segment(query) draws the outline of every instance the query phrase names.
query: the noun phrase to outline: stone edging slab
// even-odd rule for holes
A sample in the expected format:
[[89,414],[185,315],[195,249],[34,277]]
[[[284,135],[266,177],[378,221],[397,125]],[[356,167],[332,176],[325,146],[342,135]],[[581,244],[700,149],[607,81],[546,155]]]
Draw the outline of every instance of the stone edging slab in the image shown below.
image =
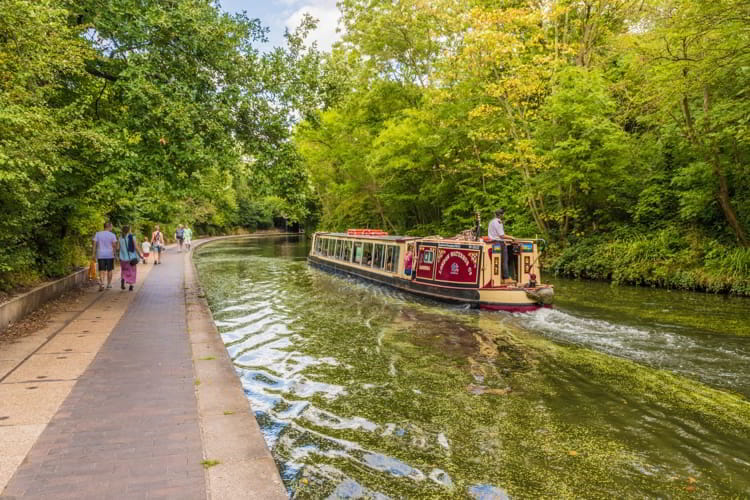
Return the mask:
[[[187,324],[193,355],[193,364],[206,470],[207,498],[212,499],[238,499],[259,498],[272,500],[288,498],[277,467],[250,406],[227,350],[214,323],[212,314],[199,283],[191,252],[185,253],[185,292]],[[206,239],[193,242],[193,250],[204,243],[229,238],[252,238],[252,235],[234,235]],[[256,237],[277,236],[265,234]]]
[[9,325],[23,318],[47,302],[58,297],[63,293],[77,286],[79,286],[87,280],[88,268],[84,268],[69,275],[55,281],[43,284],[26,293],[18,296],[0,305],[0,332],[4,331]]

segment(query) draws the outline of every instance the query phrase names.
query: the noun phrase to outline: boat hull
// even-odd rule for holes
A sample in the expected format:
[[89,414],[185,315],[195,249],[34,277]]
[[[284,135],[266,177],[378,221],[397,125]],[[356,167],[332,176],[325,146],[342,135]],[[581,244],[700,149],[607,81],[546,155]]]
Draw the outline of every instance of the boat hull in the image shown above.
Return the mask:
[[524,305],[506,304],[484,303],[480,303],[479,308],[486,310],[496,311],[517,312],[525,313],[526,312],[531,312],[543,308],[551,308],[552,304],[538,304]]
[[529,312],[544,307],[549,307],[529,297],[525,289],[511,287],[500,289],[484,289],[457,287],[450,287],[421,283],[415,280],[402,279],[396,276],[373,272],[366,269],[346,265],[338,262],[320,258],[312,255],[308,257],[308,264],[328,272],[339,273],[354,276],[411,293],[436,300],[452,303],[466,304],[474,308],[480,308],[488,310],[516,312]]

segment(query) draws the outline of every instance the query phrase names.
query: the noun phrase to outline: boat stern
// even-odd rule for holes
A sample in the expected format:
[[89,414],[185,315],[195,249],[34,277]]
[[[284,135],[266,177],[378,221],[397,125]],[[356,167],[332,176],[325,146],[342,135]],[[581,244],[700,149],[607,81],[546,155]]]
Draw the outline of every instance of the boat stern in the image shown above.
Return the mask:
[[543,307],[551,307],[554,299],[554,288],[550,285],[541,285],[532,288],[528,287],[512,286],[480,289],[480,293],[479,308],[489,310],[500,310],[510,312],[528,312],[536,310]]

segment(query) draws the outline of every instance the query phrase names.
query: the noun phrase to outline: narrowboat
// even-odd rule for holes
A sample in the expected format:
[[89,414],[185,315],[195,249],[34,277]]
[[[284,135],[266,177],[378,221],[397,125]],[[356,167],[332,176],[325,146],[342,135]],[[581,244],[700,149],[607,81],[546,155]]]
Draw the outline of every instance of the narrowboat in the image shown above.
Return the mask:
[[[502,241],[485,239],[448,239],[437,237],[411,237],[390,235],[384,231],[351,229],[345,233],[315,232],[307,262],[326,271],[344,273],[419,295],[443,301],[465,304],[477,308],[515,312],[524,312],[550,306],[554,296],[554,288],[537,282],[540,271],[538,239],[509,239]],[[507,246],[509,276],[503,279],[502,274],[503,245]]]

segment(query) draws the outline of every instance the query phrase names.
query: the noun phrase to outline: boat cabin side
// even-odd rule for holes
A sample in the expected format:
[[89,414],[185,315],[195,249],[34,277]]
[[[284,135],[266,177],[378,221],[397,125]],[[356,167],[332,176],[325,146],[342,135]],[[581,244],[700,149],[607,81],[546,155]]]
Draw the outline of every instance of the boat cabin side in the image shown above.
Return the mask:
[[[536,240],[527,239],[510,241],[505,243],[507,249],[508,261],[509,281],[517,286],[529,286],[533,287],[541,283],[540,251]],[[486,276],[490,282],[486,286],[494,287],[503,286],[502,271],[503,243],[496,241],[487,241],[486,246],[488,267]]]
[[374,236],[364,235],[350,235],[342,233],[334,233],[316,232],[313,236],[313,240],[310,255],[321,259],[340,263],[352,267],[364,268],[371,272],[390,276],[403,275],[404,269],[405,243],[410,238],[402,237]]
[[[414,242],[416,280],[420,282],[448,286],[478,288],[495,288],[513,286],[537,286],[540,271],[538,246],[535,240],[519,240],[504,242],[488,240],[479,241],[432,239],[424,239]],[[502,280],[503,243],[507,246],[509,279]]]

